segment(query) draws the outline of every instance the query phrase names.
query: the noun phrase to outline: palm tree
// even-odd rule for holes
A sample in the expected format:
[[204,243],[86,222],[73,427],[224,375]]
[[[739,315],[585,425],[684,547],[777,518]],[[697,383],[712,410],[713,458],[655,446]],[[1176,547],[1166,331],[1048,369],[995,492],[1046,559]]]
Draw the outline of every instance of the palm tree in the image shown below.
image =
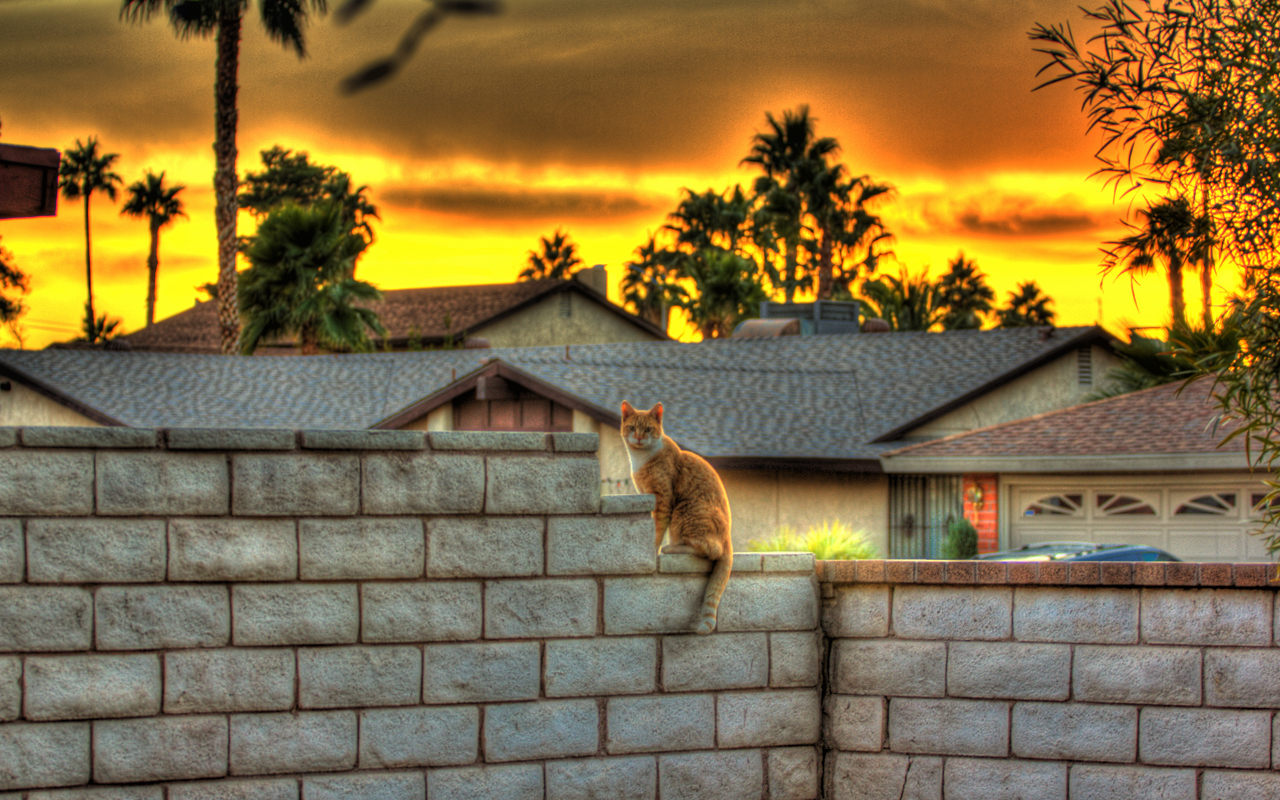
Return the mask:
[[583,263],[582,259],[577,255],[577,244],[571,241],[568,235],[557,229],[550,240],[545,236],[540,238],[541,252],[530,250],[527,255],[527,265],[518,275],[518,280],[568,279],[571,275],[573,268]]
[[893,252],[877,250],[876,244],[892,238],[880,217],[870,212],[866,205],[893,191],[891,185],[874,183],[868,175],[842,181],[845,170],[843,164],[821,170],[805,183],[806,202],[814,222],[815,244],[816,300],[831,300],[839,287],[845,294],[861,268],[865,268],[868,273],[874,271],[878,259]]
[[990,311],[996,294],[986,282],[986,277],[972,260],[967,260],[961,251],[955,259],[949,262],[949,271],[940,278],[937,287],[941,302],[947,310],[941,321],[943,329],[976,329],[981,327],[982,321],[981,314]]
[[708,247],[683,259],[683,275],[692,280],[696,291],[681,301],[680,306],[686,310],[692,324],[696,326],[704,339],[728,337],[740,321],[758,317],[760,303],[769,299],[760,280],[756,265],[750,258],[716,247]]
[[146,311],[146,326],[153,325],[156,297],[156,283],[158,268],[158,246],[160,228],[172,223],[179,216],[186,217],[182,201],[176,196],[186,187],[182,185],[164,187],[164,171],[158,176],[147,170],[142,181],[137,181],[128,187],[129,195],[120,213],[136,218],[147,217],[150,229],[150,248],[148,258],[148,287]]
[[997,327],[1004,328],[1045,326],[1053,324],[1057,313],[1048,307],[1054,302],[1051,297],[1043,294],[1034,280],[1018,284],[1016,292],[1010,292],[1005,306],[997,310]]
[[786,302],[792,302],[798,283],[799,262],[798,255],[805,217],[808,212],[803,189],[805,182],[824,170],[826,159],[840,151],[839,143],[832,137],[815,138],[814,121],[809,115],[809,106],[801,105],[795,112],[785,111],[781,123],[768,111],[766,117],[771,131],[753,136],[751,152],[740,162],[758,165],[765,173],[754,181],[754,192],[765,200],[769,213],[777,217],[776,227],[785,243],[786,258],[783,281]]
[[16,320],[26,310],[20,296],[26,294],[29,289],[28,278],[17,266],[14,262],[12,253],[0,245],[0,289],[13,289],[18,291],[19,298],[13,298],[0,294],[0,323],[8,324]]
[[702,193],[696,193],[686,188],[681,190],[685,195],[675,211],[668,215],[669,221],[663,228],[676,234],[676,246],[687,246],[690,252],[696,252],[708,247],[719,247],[730,252],[739,252],[743,240],[747,238],[746,224],[750,214],[751,201],[743,194],[740,186],[735,186],[731,192],[719,193],[709,189]]
[[673,250],[659,249],[652,234],[647,243],[636,248],[635,253],[638,259],[625,263],[626,270],[620,283],[624,304],[633,308],[636,314],[666,332],[669,327],[670,309],[688,299],[687,293],[676,281],[675,265],[679,254]]
[[[237,80],[242,19],[249,0],[122,0],[120,16],[134,22],[145,22],[163,9],[180,38],[214,36],[216,41],[215,114],[215,148],[216,167],[214,181],[216,200],[215,216],[219,259],[218,296],[221,351],[228,355],[237,352],[239,338],[239,313],[236,305],[237,289],[236,256],[239,242],[236,234],[237,200],[236,132],[238,123]],[[287,47],[292,47],[299,57],[305,57],[303,27],[311,11],[322,14],[326,11],[326,0],[259,0],[259,17],[270,38]]]
[[99,191],[107,195],[113,202],[116,198],[116,185],[122,183],[121,176],[110,170],[119,154],[99,154],[97,137],[90,137],[86,143],[76,140],[76,147],[65,151],[59,166],[59,187],[64,198],[71,200],[83,198],[85,234],[86,281],[87,285],[87,313],[90,319],[94,318],[91,258],[90,217],[90,197],[93,192]]
[[[1207,265],[1202,280],[1211,281],[1213,236],[1210,223],[1195,216],[1185,196],[1160,199],[1137,213],[1145,220],[1141,226],[1128,225],[1135,230],[1130,236],[1111,242],[1103,263],[1104,273],[1118,268],[1134,277],[1151,272],[1159,262],[1164,262],[1170,287],[1172,321],[1175,326],[1186,324],[1182,271],[1188,264],[1201,263]],[[1208,302],[1210,284],[1205,284],[1206,319],[1210,320]]]
[[897,276],[884,276],[875,280],[867,280],[862,285],[863,302],[871,313],[888,323],[892,331],[927,331],[940,322],[944,311],[939,291],[928,279],[927,269],[913,276],[904,265]]
[[373,349],[366,328],[385,336],[385,329],[371,309],[354,305],[357,301],[370,302],[380,299],[382,294],[371,284],[351,278],[355,259],[366,249],[364,238],[348,229],[341,208],[332,202],[309,206],[287,204],[270,213],[262,223],[246,255],[251,264],[239,281],[239,309],[247,317],[240,352],[249,356],[264,339],[296,335],[302,354],[316,354],[322,347],[335,351],[365,352]]

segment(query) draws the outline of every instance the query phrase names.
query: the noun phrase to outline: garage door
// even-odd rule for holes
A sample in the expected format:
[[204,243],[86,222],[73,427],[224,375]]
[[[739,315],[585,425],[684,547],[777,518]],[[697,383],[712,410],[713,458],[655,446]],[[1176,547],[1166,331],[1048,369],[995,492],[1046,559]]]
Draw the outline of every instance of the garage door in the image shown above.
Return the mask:
[[1260,526],[1260,507],[1265,491],[1256,477],[1242,477],[1237,480],[1193,478],[1161,485],[1118,481],[1069,483],[1062,481],[1009,482],[1004,497],[1010,498],[1006,523],[1011,548],[1041,542],[1075,540],[1102,543],[1144,544],[1159,547],[1187,561],[1216,561],[1269,560],[1263,539],[1249,534]]

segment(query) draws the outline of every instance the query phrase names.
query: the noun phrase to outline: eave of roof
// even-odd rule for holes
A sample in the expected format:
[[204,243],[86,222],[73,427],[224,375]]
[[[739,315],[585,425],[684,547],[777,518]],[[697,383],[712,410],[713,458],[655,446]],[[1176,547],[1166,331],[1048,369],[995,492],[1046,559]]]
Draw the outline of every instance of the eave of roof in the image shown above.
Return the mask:
[[51,386],[47,383],[10,364],[0,363],[0,376],[19,381],[34,391],[104,426],[125,427],[124,423],[105,413]]

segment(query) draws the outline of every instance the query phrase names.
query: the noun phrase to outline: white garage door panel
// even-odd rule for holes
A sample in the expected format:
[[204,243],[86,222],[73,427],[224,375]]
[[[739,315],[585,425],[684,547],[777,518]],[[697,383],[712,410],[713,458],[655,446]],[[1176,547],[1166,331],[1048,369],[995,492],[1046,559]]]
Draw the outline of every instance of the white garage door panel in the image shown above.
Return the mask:
[[1115,476],[1040,478],[1007,481],[1001,496],[1013,499],[1003,516],[1010,548],[1043,542],[1076,540],[1101,543],[1147,545],[1162,548],[1187,561],[1270,561],[1263,538],[1249,534],[1260,526],[1259,514],[1253,509],[1262,488],[1259,476],[1222,474],[1198,479],[1182,477],[1175,483],[1162,483],[1160,478],[1116,480]]

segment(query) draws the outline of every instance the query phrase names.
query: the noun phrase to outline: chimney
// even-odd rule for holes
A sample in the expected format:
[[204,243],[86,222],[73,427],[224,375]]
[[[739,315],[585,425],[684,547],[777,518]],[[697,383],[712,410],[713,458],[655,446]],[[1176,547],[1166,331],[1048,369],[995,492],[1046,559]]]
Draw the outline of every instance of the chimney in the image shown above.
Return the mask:
[[605,264],[597,264],[589,268],[581,269],[573,275],[574,279],[604,296],[608,297],[608,276]]

